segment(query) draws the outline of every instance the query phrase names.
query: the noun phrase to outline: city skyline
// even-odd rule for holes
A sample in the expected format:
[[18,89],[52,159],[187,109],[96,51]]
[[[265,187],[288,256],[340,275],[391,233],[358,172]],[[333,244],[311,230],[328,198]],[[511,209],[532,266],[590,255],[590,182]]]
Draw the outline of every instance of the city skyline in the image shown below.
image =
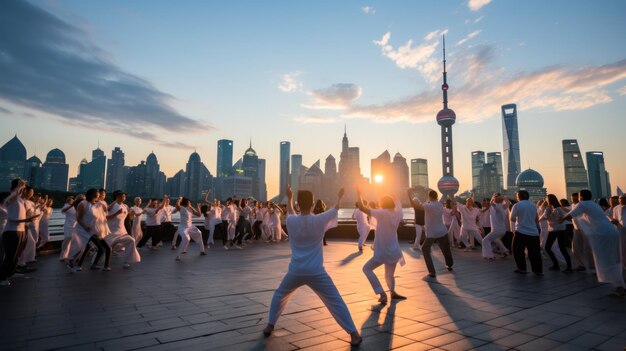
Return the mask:
[[[302,155],[302,164],[310,165],[331,155],[339,158],[338,143],[346,123],[352,144],[360,147],[360,174],[370,176],[369,160],[385,149],[409,159],[424,158],[430,163],[430,185],[441,177],[440,131],[433,117],[441,107],[441,34],[448,40],[450,96],[457,118],[454,128],[454,164],[460,192],[472,188],[471,151],[479,150],[503,152],[500,106],[511,103],[517,104],[521,171],[531,168],[544,175],[546,189],[562,197],[566,193],[561,140],[576,139],[585,152],[601,151],[612,188],[626,184],[626,170],[619,151],[626,146],[619,132],[626,127],[626,52],[620,35],[626,28],[620,16],[626,9],[622,1],[608,1],[595,4],[558,1],[513,3],[497,1],[476,3],[464,1],[428,4],[407,2],[335,3],[331,2],[250,4],[241,7],[227,2],[195,3],[178,6],[164,2],[88,2],[76,1],[34,2],[13,1],[0,4],[0,47],[5,59],[0,59],[0,71],[5,79],[0,85],[0,140],[10,140],[16,133],[28,148],[27,158],[57,148],[64,151],[71,178],[76,176],[78,165],[98,144],[107,152],[118,146],[126,153],[126,165],[137,165],[152,151],[159,155],[161,170],[170,177],[185,166],[186,157],[195,149],[214,176],[217,140],[232,139],[235,155],[243,155],[251,140],[257,153],[266,157],[268,198],[278,193],[279,172],[278,142],[291,141],[291,154]],[[69,50],[58,51],[45,44],[52,42]],[[68,70],[49,70],[46,65],[55,64]],[[527,18],[533,18],[533,28],[527,28]],[[11,33],[19,33],[19,41],[12,40]],[[81,90],[85,96],[71,95]]]

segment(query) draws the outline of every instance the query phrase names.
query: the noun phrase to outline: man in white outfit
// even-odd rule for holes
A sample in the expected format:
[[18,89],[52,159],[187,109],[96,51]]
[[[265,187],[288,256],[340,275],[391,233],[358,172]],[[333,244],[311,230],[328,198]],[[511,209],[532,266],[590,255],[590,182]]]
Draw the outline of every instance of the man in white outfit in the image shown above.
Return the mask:
[[343,187],[339,192],[336,207],[317,215],[312,214],[313,202],[313,193],[309,191],[299,191],[297,200],[300,208],[300,215],[296,214],[293,205],[293,194],[289,186],[286,192],[288,199],[288,209],[287,226],[290,237],[289,241],[292,252],[288,271],[273,296],[270,308],[268,324],[263,331],[266,336],[270,336],[278,319],[282,313],[295,290],[304,285],[312,289],[321,299],[337,322],[351,337],[351,345],[356,346],[360,344],[362,339],[358,332],[347,307],[331,278],[326,271],[323,264],[323,240],[324,234],[328,229],[337,226],[338,209],[344,193]]
[[[363,247],[370,231],[370,225],[368,221],[367,214],[366,214],[358,208],[358,204],[359,203],[355,204],[355,209],[352,216],[352,219],[356,220],[356,225],[359,236],[358,243],[358,250],[363,252]],[[367,206],[367,202],[363,200],[364,206]]]
[[495,243],[499,247],[501,255],[504,257],[508,256],[508,251],[500,239],[505,236],[507,228],[506,226],[506,222],[508,218],[508,210],[510,202],[507,197],[503,197],[497,193],[493,195],[490,201],[489,211],[490,227],[490,233],[483,239],[482,246],[482,253],[484,258],[490,260],[495,260],[495,256],[492,249],[492,244]]

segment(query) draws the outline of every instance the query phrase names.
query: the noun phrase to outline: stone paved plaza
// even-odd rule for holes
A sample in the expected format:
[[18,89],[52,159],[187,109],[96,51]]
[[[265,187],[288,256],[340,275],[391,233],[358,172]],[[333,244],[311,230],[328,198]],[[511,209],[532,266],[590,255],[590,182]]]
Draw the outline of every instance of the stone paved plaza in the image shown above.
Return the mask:
[[[142,263],[125,270],[117,257],[113,257],[113,272],[85,271],[70,275],[54,254],[40,257],[37,264],[38,270],[27,277],[14,279],[12,287],[0,289],[1,322],[0,349],[124,350],[131,349],[160,350],[347,350],[349,337],[335,322],[316,295],[307,288],[301,288],[294,296],[281,319],[273,336],[265,339],[261,332],[267,320],[268,308],[273,293],[287,267],[290,252],[288,243],[269,244],[257,243],[246,246],[243,251],[225,251],[221,247],[212,249],[202,258],[193,244],[181,263],[174,262],[175,253],[165,248],[155,252],[144,250]],[[353,242],[333,240],[325,249],[326,267],[341,292],[364,339],[359,350],[591,350],[623,350],[626,345],[626,299],[610,296],[611,288],[597,283],[594,276],[585,273],[567,274],[547,271],[544,277],[513,274],[513,258],[492,262],[482,261],[479,252],[454,251],[455,269],[453,273],[445,271],[440,253],[435,246],[435,263],[439,269],[437,281],[428,282],[422,279],[427,274],[422,258],[402,244],[408,264],[396,270],[397,290],[409,299],[381,307],[360,268],[373,253],[369,248],[359,255]],[[377,273],[384,285],[382,266]]]

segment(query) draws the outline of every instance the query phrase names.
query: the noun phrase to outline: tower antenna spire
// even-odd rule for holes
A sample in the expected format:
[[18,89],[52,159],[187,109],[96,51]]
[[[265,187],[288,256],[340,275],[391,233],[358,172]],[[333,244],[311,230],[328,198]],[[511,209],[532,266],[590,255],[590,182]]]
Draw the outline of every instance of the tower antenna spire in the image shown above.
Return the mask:
[[442,86],[443,96],[443,101],[444,109],[448,109],[448,102],[447,91],[449,87],[447,83],[446,59],[445,39],[445,35],[443,35],[443,82]]

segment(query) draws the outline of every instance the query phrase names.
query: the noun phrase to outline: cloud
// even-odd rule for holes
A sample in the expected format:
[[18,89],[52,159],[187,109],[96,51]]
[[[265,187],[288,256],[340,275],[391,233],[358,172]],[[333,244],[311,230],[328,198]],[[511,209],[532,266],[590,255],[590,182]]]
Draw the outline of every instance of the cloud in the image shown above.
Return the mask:
[[483,7],[489,4],[492,0],[469,0],[468,2],[468,6],[471,11],[477,11]]
[[292,93],[297,91],[302,88],[302,83],[297,80],[297,78],[302,72],[297,71],[292,73],[283,74],[281,78],[281,82],[278,86],[278,89],[286,93]]
[[328,88],[315,90],[308,92],[308,95],[313,99],[312,103],[303,105],[303,107],[311,109],[344,109],[349,106],[361,96],[362,92],[360,87],[354,84],[348,83],[341,83],[337,84],[334,84]]
[[13,112],[11,110],[4,108],[0,106],[0,113],[9,114],[13,114]]
[[323,116],[317,115],[304,115],[296,117],[295,116],[294,120],[303,124],[329,124],[336,123],[340,120],[339,119],[332,117]]
[[621,95],[626,95],[626,85],[624,86],[618,90],[618,93]]
[[160,143],[163,131],[179,133],[203,132],[212,127],[181,114],[168,104],[176,98],[161,91],[148,81],[124,70],[111,61],[109,54],[95,44],[85,30],[25,1],[1,1],[0,6],[0,92],[0,100],[57,116],[60,120],[73,124],[81,124],[92,129],[101,129],[115,123],[124,127],[115,129],[116,133],[135,136],[137,130],[151,130],[144,137]]
[[403,45],[396,48],[389,44],[391,36],[390,32],[385,33],[381,39],[377,41],[373,41],[375,45],[380,46],[382,54],[394,62],[399,68],[406,69],[416,69],[421,72],[424,77],[431,83],[435,82],[438,78],[438,60],[433,56],[439,44],[439,37],[447,33],[447,29],[442,30],[436,30],[427,34],[424,38],[425,42],[413,47],[414,42],[411,38]]
[[470,33],[465,37],[456,43],[456,46],[458,46],[462,45],[473,38],[480,34],[483,31],[481,30],[476,30]]
[[[598,105],[613,101],[606,89],[610,84],[626,79],[626,59],[605,65],[580,67],[562,66],[547,67],[531,72],[519,72],[515,74],[505,74],[504,70],[497,67],[494,61],[494,47],[487,45],[480,45],[473,48],[460,50],[452,61],[448,74],[461,84],[450,86],[449,95],[450,107],[456,110],[459,122],[477,122],[498,115],[500,106],[507,103],[518,103],[523,110],[556,111],[582,110]],[[366,118],[378,122],[388,122],[407,121],[416,123],[433,121],[437,112],[442,108],[440,89],[432,89],[418,94],[380,104],[364,105],[354,104],[344,111],[342,117],[349,118]],[[619,91],[626,93],[626,86]]]
[[369,6],[365,6],[360,8],[361,12],[365,13],[366,14],[372,14],[376,13],[376,12],[375,8]]

